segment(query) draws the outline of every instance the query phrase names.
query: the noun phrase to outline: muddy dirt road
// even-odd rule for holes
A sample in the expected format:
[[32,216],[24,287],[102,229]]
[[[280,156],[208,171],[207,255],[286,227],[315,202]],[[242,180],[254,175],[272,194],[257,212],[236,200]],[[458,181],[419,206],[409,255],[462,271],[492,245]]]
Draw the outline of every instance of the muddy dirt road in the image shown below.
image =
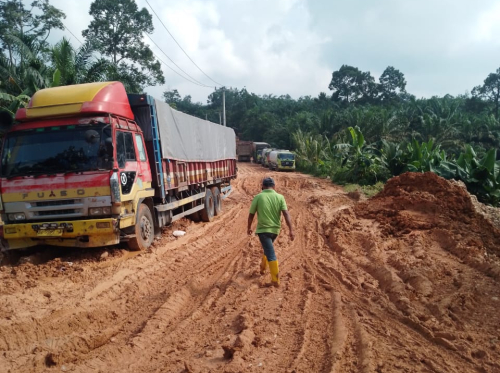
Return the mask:
[[[241,163],[234,193],[224,202],[224,212],[211,223],[194,223],[184,220],[167,229],[151,251],[138,254],[119,248],[84,250],[44,249],[24,258],[16,265],[0,266],[0,372],[8,372],[326,372],[500,372],[500,232],[475,211],[466,192],[458,186],[429,175],[404,176],[390,180],[382,194],[369,201],[358,201],[327,181],[300,174],[270,173],[257,166]],[[279,289],[262,287],[269,279],[258,272],[261,249],[257,238],[246,236],[247,213],[252,197],[259,192],[261,178],[270,174],[275,178],[278,191],[285,195],[296,230],[296,240],[290,243],[285,227],[276,244],[282,285]],[[183,229],[188,233],[179,239],[171,236],[174,229]]]

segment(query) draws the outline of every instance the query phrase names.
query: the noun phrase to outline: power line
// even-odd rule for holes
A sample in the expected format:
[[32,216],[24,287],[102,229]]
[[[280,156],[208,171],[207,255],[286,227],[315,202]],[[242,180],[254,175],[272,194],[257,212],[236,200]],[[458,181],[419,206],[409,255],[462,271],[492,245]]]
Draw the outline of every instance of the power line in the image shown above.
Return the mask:
[[[192,79],[189,79],[184,76],[175,70],[161,59],[153,52],[156,58],[168,68],[181,77],[194,84],[203,87],[210,88],[214,88],[214,87],[206,85],[198,81],[187,73],[174,62],[149,36],[150,35],[145,34],[158,49],[176,66],[189,77]],[[84,45],[83,44],[73,33],[67,26],[63,23],[64,28],[82,45]]]
[[65,24],[61,22],[66,30],[81,44],[83,45],[83,44],[71,31]]
[[[188,79],[178,73],[178,75],[179,75],[195,84],[205,87],[207,87],[214,88],[203,83],[197,80],[190,75],[186,72],[179,66],[162,50],[154,41],[148,34],[144,33],[149,39],[165,56],[181,71],[191,79]],[[173,71],[175,71],[168,65],[164,64],[167,66]]]
[[224,86],[223,84],[219,83],[214,80],[203,71],[191,58],[180,45],[175,38],[168,29],[157,14],[156,13],[151,5],[150,5],[148,0],[145,0],[146,2],[160,22],[178,46],[184,53],[195,66],[209,79],[215,83],[220,86]]
[[153,55],[164,65],[175,73],[181,77],[194,84],[205,88],[214,88],[209,86],[199,84],[187,78],[178,72],[162,60],[157,54],[152,51]]

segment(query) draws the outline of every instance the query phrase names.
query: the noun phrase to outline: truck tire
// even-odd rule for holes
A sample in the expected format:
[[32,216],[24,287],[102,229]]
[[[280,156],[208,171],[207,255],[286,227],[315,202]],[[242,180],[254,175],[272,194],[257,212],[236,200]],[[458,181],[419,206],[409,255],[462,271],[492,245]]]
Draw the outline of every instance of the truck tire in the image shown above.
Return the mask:
[[192,220],[194,222],[200,222],[201,220],[200,211],[198,211],[194,213],[190,215],[189,216],[190,220]]
[[214,200],[213,194],[209,188],[207,188],[204,200],[205,209],[201,210],[200,211],[201,218],[203,222],[209,222],[213,220],[214,215],[215,211]]
[[149,208],[144,204],[140,204],[135,229],[135,237],[131,238],[128,242],[128,247],[132,250],[137,251],[141,251],[145,250],[150,247],[154,239],[154,224],[151,212]]
[[212,187],[211,190],[213,195],[214,205],[214,214],[217,216],[221,214],[222,210],[222,200],[220,191],[219,187]]

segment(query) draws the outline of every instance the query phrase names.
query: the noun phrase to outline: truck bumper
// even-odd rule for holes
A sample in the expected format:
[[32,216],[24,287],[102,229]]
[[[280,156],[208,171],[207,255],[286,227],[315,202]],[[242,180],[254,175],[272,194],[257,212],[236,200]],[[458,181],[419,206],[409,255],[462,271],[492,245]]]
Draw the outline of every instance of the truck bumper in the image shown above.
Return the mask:
[[[72,221],[67,221],[14,224],[3,225],[4,239],[7,245],[6,249],[19,249],[39,245],[49,245],[71,247],[97,247],[118,244],[120,241],[120,236],[117,219],[108,218],[104,219],[99,219]],[[54,227],[56,223],[58,228],[52,229],[39,229],[45,225]]]

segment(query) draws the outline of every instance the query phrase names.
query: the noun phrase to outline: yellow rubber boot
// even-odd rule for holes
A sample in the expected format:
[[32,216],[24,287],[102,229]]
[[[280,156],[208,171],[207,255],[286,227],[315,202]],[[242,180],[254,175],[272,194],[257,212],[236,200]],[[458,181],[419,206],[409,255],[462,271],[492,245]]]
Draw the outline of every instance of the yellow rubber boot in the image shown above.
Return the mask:
[[266,255],[263,255],[262,258],[260,266],[260,275],[265,274],[266,270],[268,267],[268,263]]
[[268,262],[269,268],[270,268],[271,278],[271,285],[278,287],[280,283],[279,278],[279,272],[278,261],[276,260],[277,261],[272,261]]

